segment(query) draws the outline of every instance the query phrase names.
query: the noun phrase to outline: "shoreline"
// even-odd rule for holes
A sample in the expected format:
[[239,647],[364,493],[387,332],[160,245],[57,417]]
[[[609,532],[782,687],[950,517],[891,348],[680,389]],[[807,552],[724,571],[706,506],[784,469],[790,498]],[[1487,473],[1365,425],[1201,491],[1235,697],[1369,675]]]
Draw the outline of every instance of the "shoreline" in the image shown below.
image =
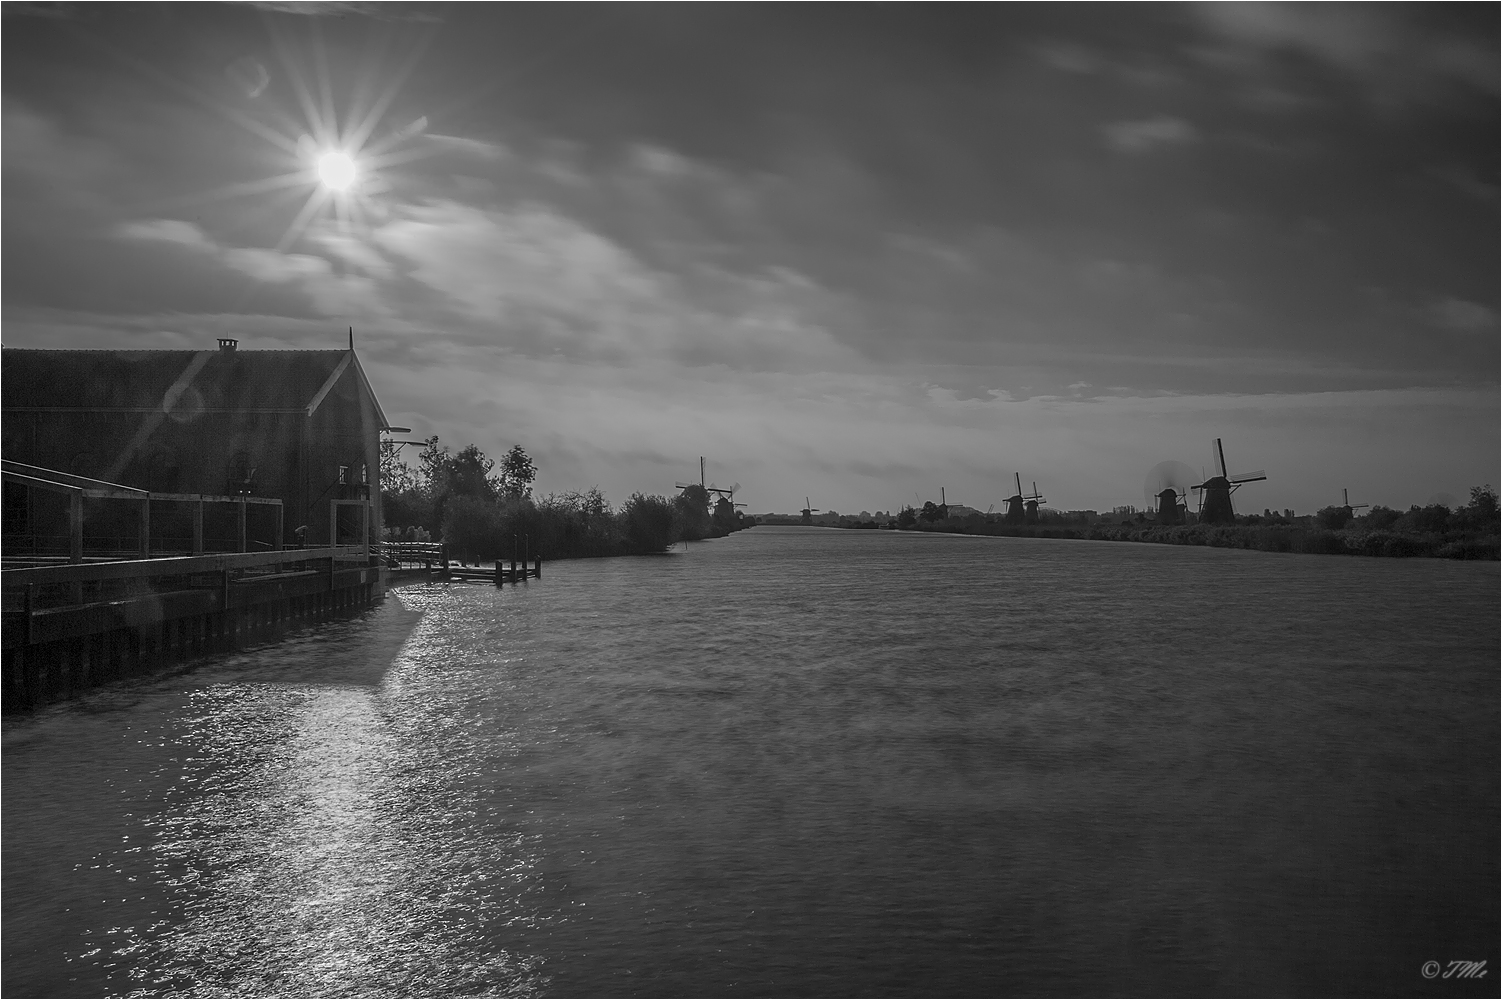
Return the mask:
[[1436,558],[1472,561],[1498,561],[1502,556],[1498,535],[1445,535],[1280,526],[1220,525],[1109,525],[1075,526],[964,524],[949,526],[924,526],[898,530],[935,533],[1128,542],[1200,546],[1302,554],[1363,556],[1393,558]]

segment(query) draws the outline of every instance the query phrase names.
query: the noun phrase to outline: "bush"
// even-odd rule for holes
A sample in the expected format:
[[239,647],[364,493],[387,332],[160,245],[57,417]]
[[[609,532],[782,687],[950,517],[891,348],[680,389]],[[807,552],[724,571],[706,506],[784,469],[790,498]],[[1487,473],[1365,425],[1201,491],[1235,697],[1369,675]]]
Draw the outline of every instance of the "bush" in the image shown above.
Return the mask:
[[1364,528],[1369,531],[1383,531],[1390,530],[1403,515],[1398,510],[1379,505],[1374,507],[1360,520]]
[[1300,542],[1299,551],[1310,554],[1350,554],[1345,538],[1336,532],[1325,530],[1314,530],[1305,533]]
[[1407,536],[1394,534],[1384,540],[1381,553],[1384,557],[1409,557],[1427,554],[1434,547],[1421,540]]
[[1340,507],[1328,506],[1319,510],[1316,515],[1316,520],[1319,526],[1328,530],[1339,530],[1347,526],[1352,518],[1352,510],[1348,507]]
[[584,494],[551,494],[538,503],[522,497],[488,501],[472,497],[451,497],[443,521],[443,538],[451,558],[473,561],[506,560],[515,555],[548,559],[654,553],[664,551],[676,541],[674,507],[666,498],[634,495],[619,513],[612,512],[596,489]]
[[1437,549],[1435,555],[1442,558],[1465,560],[1497,560],[1502,557],[1502,549],[1499,549],[1499,542],[1497,538],[1474,540],[1459,540],[1446,543]]
[[633,551],[641,553],[663,552],[678,539],[674,533],[674,505],[662,496],[652,496],[636,493],[627,501],[619,515],[622,530],[626,541]]
[[511,552],[511,521],[496,503],[477,497],[450,497],[444,513],[442,537],[450,556],[467,562],[496,559]]
[[1427,533],[1441,533],[1448,527],[1451,513],[1448,507],[1438,504],[1434,504],[1424,507],[1413,506],[1407,513],[1402,515],[1394,525],[1395,530],[1406,532]]

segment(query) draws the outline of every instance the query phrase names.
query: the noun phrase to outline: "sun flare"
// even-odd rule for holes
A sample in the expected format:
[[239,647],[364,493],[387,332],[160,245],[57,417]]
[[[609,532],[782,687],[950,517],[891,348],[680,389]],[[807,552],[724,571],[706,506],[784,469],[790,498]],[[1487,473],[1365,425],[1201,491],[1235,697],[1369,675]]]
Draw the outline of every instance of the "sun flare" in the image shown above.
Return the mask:
[[331,151],[319,157],[317,163],[317,169],[319,177],[325,186],[337,192],[347,191],[356,180],[357,170],[354,160],[346,153],[339,151]]

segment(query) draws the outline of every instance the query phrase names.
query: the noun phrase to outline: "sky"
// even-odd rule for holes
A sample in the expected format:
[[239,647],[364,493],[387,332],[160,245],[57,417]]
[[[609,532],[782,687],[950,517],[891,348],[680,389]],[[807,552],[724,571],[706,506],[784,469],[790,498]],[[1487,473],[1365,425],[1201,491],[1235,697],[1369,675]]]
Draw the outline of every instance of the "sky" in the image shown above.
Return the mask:
[[[226,335],[246,349],[343,348],[350,334],[390,422],[495,456],[520,443],[539,465],[538,492],[601,488],[614,503],[698,478],[698,460],[751,511],[885,511],[930,499],[1001,508],[1018,475],[1060,510],[1141,506],[1148,470],[1167,459],[1210,470],[1213,439],[1222,438],[1230,471],[1267,471],[1235,495],[1239,509],[1315,510],[1341,499],[1403,507],[1499,480],[1499,8],[1495,5],[460,5],[276,4],[101,7],[8,3],[3,6],[3,342],[7,347],[212,349]],[[346,150],[359,172],[345,193],[319,183],[318,156]]]

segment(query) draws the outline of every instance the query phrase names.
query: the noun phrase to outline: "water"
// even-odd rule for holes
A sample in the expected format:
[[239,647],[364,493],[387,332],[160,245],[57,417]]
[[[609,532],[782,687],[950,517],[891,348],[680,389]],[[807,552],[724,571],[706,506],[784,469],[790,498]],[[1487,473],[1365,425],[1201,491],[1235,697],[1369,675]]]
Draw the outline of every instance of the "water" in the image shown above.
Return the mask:
[[375,610],[169,677],[113,689],[4,724],[4,992],[9,995],[911,995],[1465,991],[1469,984],[1420,977],[1423,961],[1487,960],[1489,993],[1498,973],[1498,565],[1304,556],[1160,546],[763,527],[663,557],[551,563],[540,583],[406,587]]

